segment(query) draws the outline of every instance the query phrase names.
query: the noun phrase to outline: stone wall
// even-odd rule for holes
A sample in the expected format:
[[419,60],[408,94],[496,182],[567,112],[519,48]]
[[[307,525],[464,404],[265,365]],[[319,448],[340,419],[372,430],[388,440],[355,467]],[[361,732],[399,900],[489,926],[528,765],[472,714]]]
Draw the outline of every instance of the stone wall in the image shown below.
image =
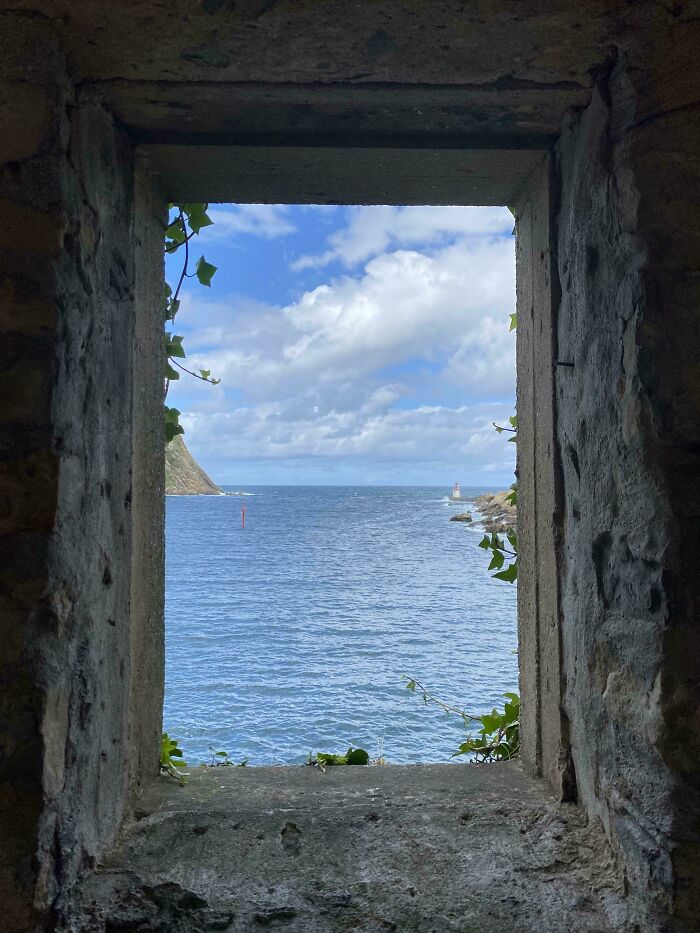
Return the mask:
[[699,692],[700,674],[697,617],[700,570],[697,551],[700,381],[698,374],[698,203],[690,193],[697,188],[698,133],[677,108],[667,108],[673,96],[668,76],[677,82],[677,104],[693,67],[680,29],[668,58],[644,49],[644,67],[634,66],[623,48],[609,65],[588,108],[568,116],[556,151],[561,192],[557,223],[560,296],[557,357],[574,365],[556,367],[558,434],[564,481],[561,606],[564,671],[564,707],[568,715],[580,801],[602,820],[622,853],[631,891],[640,899],[644,928],[667,929],[662,918],[671,909],[681,929],[697,929],[698,840]]
[[[162,599],[161,269],[160,236],[163,208],[146,155],[177,170],[162,182],[185,199],[238,191],[281,199],[285,190],[367,196],[362,171],[382,149],[384,179],[371,196],[401,203],[423,190],[439,201],[494,203],[530,175],[528,235],[518,245],[532,329],[522,329],[519,379],[532,407],[521,410],[522,444],[534,457],[523,477],[519,533],[536,560],[523,559],[522,667],[526,762],[567,797],[574,793],[615,839],[646,928],[666,929],[665,913],[693,930],[700,879],[700,644],[697,636],[700,578],[700,455],[698,137],[697,3],[607,3],[432,4],[392,1],[358,12],[346,3],[249,0],[232,3],[96,4],[90,0],[20,0],[2,14],[5,42],[0,50],[0,330],[0,557],[0,687],[0,802],[4,831],[0,864],[3,910],[18,930],[111,843],[136,785],[155,771],[163,684]],[[247,150],[246,187],[231,175]],[[540,153],[551,146],[554,162],[545,166]],[[194,166],[200,187],[187,194]]]
[[[4,52],[1,91],[11,118],[3,123],[0,181],[3,221],[0,236],[0,283],[2,332],[0,474],[0,549],[3,559],[0,587],[0,629],[3,640],[0,810],[3,814],[2,899],[7,929],[27,930],[32,909],[44,910],[58,891],[101,854],[120,826],[136,772],[156,772],[160,722],[159,689],[144,710],[140,698],[131,696],[131,680],[149,670],[144,690],[160,678],[158,643],[162,633],[162,435],[156,435],[160,460],[148,450],[147,432],[160,427],[160,303],[159,268],[151,246],[162,211],[152,197],[138,211],[132,146],[98,99],[76,94],[65,73],[61,57],[40,21],[17,16],[10,48]],[[134,519],[133,470],[137,469],[142,500],[153,493],[154,501]],[[139,584],[132,575],[132,557],[147,539],[150,556],[138,569]],[[146,253],[150,268],[137,275],[136,248]],[[131,740],[135,716],[145,723],[142,742]],[[150,307],[137,324],[137,299]],[[131,599],[139,601],[139,612],[131,612]]]

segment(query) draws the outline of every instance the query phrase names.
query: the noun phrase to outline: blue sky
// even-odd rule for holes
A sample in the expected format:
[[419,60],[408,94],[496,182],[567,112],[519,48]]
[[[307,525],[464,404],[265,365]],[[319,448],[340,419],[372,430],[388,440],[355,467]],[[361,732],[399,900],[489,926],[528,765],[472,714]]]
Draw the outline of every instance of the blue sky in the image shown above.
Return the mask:
[[[171,385],[167,403],[181,409],[188,447],[213,478],[221,484],[401,484],[507,486],[512,482],[514,447],[494,432],[492,421],[506,422],[514,407],[515,338],[507,329],[515,304],[513,217],[506,208],[448,207],[344,207],[263,205],[213,205],[209,212],[215,223],[191,242],[194,260],[202,254],[219,268],[208,290],[192,279],[187,282],[173,332],[183,335],[190,366],[208,369],[223,382],[214,387],[185,376]],[[177,278],[178,256],[168,261],[168,281]]]

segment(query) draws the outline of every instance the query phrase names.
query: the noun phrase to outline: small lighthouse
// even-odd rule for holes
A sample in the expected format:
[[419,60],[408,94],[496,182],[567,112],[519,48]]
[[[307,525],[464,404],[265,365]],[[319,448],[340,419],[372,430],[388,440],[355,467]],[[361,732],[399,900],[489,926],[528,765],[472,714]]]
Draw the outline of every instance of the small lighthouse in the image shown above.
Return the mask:
[[454,500],[461,500],[461,488],[459,482],[455,482],[453,488],[451,498]]

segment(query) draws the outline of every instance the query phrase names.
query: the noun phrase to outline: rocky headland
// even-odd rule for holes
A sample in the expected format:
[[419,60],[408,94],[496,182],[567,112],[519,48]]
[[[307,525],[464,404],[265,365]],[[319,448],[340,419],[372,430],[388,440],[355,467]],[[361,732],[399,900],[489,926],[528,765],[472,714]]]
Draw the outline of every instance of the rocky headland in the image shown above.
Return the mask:
[[492,494],[485,494],[477,497],[473,500],[473,504],[483,517],[481,521],[486,531],[500,533],[510,527],[517,528],[517,508],[505,499],[512,492],[508,490]]
[[222,495],[225,493],[211,479],[194,459],[188,449],[181,435],[177,435],[165,449],[165,495]]

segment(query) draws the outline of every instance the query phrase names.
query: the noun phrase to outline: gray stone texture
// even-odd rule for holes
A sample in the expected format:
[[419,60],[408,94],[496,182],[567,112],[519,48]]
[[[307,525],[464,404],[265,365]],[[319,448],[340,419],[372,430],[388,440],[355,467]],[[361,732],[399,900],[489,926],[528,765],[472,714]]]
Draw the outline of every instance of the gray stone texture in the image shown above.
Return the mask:
[[[3,123],[3,164],[0,183],[4,220],[0,247],[3,333],[1,473],[3,570],[0,590],[3,646],[0,805],[4,818],[1,886],[5,929],[30,929],[32,912],[42,913],[63,886],[95,859],[114,838],[133,788],[147,775],[156,775],[161,712],[162,648],[158,647],[162,608],[162,460],[148,452],[161,390],[162,257],[145,240],[159,244],[160,199],[149,193],[139,220],[132,144],[95,96],[77,93],[64,74],[63,61],[44,23],[12,16],[14,42],[3,52],[4,95],[24,106],[9,108],[13,123]],[[154,552],[136,568],[142,579],[150,574],[146,593],[132,577],[131,566],[145,539]],[[133,519],[133,470],[144,498],[154,500]],[[158,624],[148,644],[134,630],[148,612]],[[152,323],[137,328],[136,291]]]
[[[698,131],[683,120],[682,91],[692,66],[684,32],[678,28],[663,77],[655,86],[621,54],[604,75],[588,109],[567,119],[556,153],[562,189],[557,225],[559,274],[562,292],[558,324],[558,356],[575,364],[557,369],[558,434],[564,479],[562,631],[565,665],[564,705],[569,717],[580,799],[592,813],[598,812],[625,854],[631,889],[649,896],[648,909],[661,915],[672,906],[682,928],[697,929],[699,720],[700,646],[696,629],[700,569],[695,547],[687,547],[697,527],[698,446],[697,281],[699,211],[697,197]],[[675,89],[681,111],[665,109]]]
[[110,858],[59,907],[57,929],[101,933],[106,929],[154,930],[200,931],[218,929],[238,933],[269,928],[297,933],[349,930],[427,933],[485,933],[515,930],[524,933],[557,933],[568,926],[579,933],[630,930],[636,919],[622,896],[622,874],[599,823],[571,804],[560,804],[512,763],[480,766],[459,764],[328,768],[324,774],[312,767],[195,769],[184,789],[165,777],[143,798],[137,817]]

